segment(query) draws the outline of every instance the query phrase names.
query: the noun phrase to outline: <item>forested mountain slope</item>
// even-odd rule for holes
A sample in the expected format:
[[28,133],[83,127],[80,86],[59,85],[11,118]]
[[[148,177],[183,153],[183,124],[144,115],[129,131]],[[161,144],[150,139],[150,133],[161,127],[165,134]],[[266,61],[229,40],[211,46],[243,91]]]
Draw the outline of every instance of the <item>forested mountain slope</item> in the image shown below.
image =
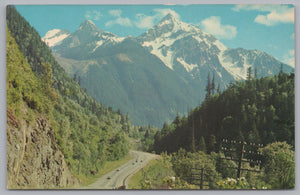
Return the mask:
[[[8,134],[15,132],[17,137],[21,135],[21,130],[32,127],[35,132],[26,134],[26,142],[33,139],[30,143],[33,148],[39,148],[38,143],[43,145],[49,142],[56,151],[61,150],[62,154],[59,155],[66,163],[70,169],[72,174],[77,176],[94,174],[102,164],[108,161],[122,158],[129,151],[128,136],[135,130],[130,124],[128,116],[121,115],[120,111],[116,112],[99,104],[86,94],[85,90],[81,88],[77,81],[70,78],[59,65],[55,60],[49,48],[41,40],[40,36],[16,10],[13,6],[7,6],[7,24],[13,38],[8,38],[8,45],[12,43],[11,39],[15,38],[17,45],[13,48],[18,48],[24,57],[20,57],[16,60],[9,61],[10,58],[15,58],[13,54],[18,52],[8,47],[7,52],[7,86],[8,94],[7,98],[8,118]],[[51,172],[57,172],[51,164],[55,163],[52,158],[54,154],[52,151],[45,166],[42,161],[34,162],[36,166],[30,166],[34,163],[23,165],[24,170],[24,174],[35,176],[43,182],[42,177],[44,176],[37,173],[46,171],[39,168],[42,167]],[[67,186],[57,183],[45,182],[43,186],[27,179],[26,187],[62,187]],[[11,178],[11,187],[23,188],[25,186],[13,179],[21,173],[8,171],[8,178]],[[12,148],[22,148],[18,142],[22,142],[20,138],[11,143],[12,137],[8,136],[8,142]],[[8,151],[8,155],[12,156],[21,157],[19,151]],[[43,140],[42,136],[42,132],[49,132],[44,136],[50,136],[51,141]],[[37,150],[35,154],[45,157],[44,150]],[[8,157],[8,165],[13,164],[13,158]]]
[[9,189],[22,188],[65,188],[79,184],[79,180],[72,175],[62,153],[59,149],[49,119],[48,114],[52,112],[53,108],[51,99],[48,95],[53,92],[48,85],[39,81],[34,75],[29,65],[23,56],[14,40],[7,30],[7,186]]
[[177,151],[180,147],[192,151],[198,150],[217,151],[220,149],[221,139],[226,138],[257,143],[265,145],[277,141],[285,141],[293,146],[295,145],[295,119],[295,106],[294,73],[288,74],[281,72],[273,77],[255,78],[246,81],[233,84],[224,92],[209,96],[201,105],[190,111],[189,115],[182,118],[178,116],[175,119],[170,125],[165,124],[161,131],[157,132],[155,136],[154,150],[158,152],[166,151],[171,152]]

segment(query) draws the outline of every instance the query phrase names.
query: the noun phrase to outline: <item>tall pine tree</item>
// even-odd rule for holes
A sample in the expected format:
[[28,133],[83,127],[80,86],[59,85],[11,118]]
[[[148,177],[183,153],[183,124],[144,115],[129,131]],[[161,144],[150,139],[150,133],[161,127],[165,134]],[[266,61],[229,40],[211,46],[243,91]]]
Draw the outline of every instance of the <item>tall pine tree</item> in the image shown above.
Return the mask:
[[205,99],[208,99],[211,95],[211,88],[212,90],[210,75],[208,72],[207,82],[206,91],[206,95]]

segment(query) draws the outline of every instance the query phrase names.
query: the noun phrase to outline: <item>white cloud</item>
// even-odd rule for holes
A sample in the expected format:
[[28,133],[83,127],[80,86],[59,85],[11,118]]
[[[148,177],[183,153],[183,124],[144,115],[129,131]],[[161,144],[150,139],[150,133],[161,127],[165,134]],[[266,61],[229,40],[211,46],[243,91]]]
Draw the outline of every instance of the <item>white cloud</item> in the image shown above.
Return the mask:
[[283,62],[291,66],[291,67],[295,67],[295,50],[293,49],[289,50],[288,52],[284,57],[284,58]]
[[120,17],[122,13],[122,10],[111,10],[110,9],[109,14],[116,17]]
[[174,16],[175,18],[180,19],[180,15],[178,13],[171,9],[154,9],[155,13],[156,11],[156,16],[161,19],[162,18],[167,15],[170,14]]
[[136,16],[137,20],[134,24],[139,28],[144,29],[151,28],[154,24],[154,17],[152,16],[147,16],[143,14],[137,14]]
[[180,15],[173,10],[171,9],[154,9],[155,14],[151,16],[146,15],[142,14],[136,14],[136,19],[137,19],[134,23],[137,27],[142,29],[146,29],[150,28],[154,26],[155,21],[157,21],[161,19],[168,14],[172,14],[175,18],[180,19]]
[[124,18],[120,17],[116,19],[115,20],[109,21],[104,25],[108,27],[111,26],[115,25],[117,24],[123,26],[132,26],[131,20],[128,18]]
[[201,25],[204,31],[211,34],[215,35],[217,38],[222,39],[231,39],[235,37],[237,33],[237,29],[235,26],[229,25],[225,25],[221,24],[221,18],[216,16],[212,16],[210,17],[205,19],[201,21]]
[[293,7],[289,7],[285,5],[236,5],[232,10],[239,12],[239,11],[244,10],[249,11],[253,10],[263,12],[268,12],[266,13],[257,15],[255,19],[254,18],[254,22],[269,26],[275,25],[281,23],[293,23],[294,21],[294,9]]
[[98,11],[94,10],[95,11],[86,11],[85,13],[85,17],[86,19],[95,20],[95,21],[101,19],[99,18],[103,15]]
[[133,25],[132,24],[131,20],[127,17],[125,18],[121,17],[122,11],[123,10],[111,10],[110,9],[109,14],[112,16],[116,17],[116,19],[106,22],[105,26],[109,27],[111,26],[118,25],[125,26],[129,27]]

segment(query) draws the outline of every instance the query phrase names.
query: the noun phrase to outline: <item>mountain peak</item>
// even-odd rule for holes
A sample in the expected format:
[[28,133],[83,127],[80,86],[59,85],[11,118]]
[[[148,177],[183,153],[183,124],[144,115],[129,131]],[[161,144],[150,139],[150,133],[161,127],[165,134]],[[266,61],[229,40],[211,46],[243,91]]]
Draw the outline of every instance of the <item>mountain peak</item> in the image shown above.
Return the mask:
[[181,23],[181,21],[177,19],[177,18],[174,14],[170,13],[169,13],[163,17],[157,25],[160,26],[167,24],[172,25],[174,25],[176,23]]
[[178,20],[176,16],[174,14],[170,13],[169,13],[163,17],[161,21],[168,20]]
[[97,26],[90,20],[84,20],[80,25],[79,29],[82,30],[82,29],[91,30],[98,30]]

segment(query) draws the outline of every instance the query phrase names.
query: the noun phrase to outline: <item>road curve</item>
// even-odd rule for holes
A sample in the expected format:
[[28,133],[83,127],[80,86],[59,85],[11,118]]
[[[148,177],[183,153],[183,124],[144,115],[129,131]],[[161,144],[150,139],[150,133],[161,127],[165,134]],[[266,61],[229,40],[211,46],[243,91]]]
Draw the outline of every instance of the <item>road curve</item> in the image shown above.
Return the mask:
[[80,189],[116,189],[120,187],[125,185],[127,189],[127,182],[129,181],[130,177],[148,164],[151,159],[157,158],[157,155],[152,154],[138,151],[130,151],[130,152],[134,158],[118,168],[106,174],[101,177],[94,183],[87,186],[80,187]]

